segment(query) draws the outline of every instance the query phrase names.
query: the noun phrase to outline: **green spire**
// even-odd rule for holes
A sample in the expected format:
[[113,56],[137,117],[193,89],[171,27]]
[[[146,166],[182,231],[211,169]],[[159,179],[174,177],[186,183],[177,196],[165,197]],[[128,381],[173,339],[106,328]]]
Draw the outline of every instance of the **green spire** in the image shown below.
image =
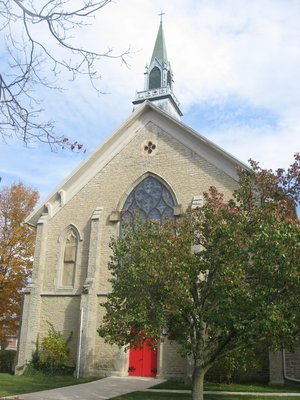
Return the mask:
[[164,37],[162,21],[162,17],[160,23],[160,24],[155,44],[150,65],[155,58],[162,64],[168,62],[167,55],[166,47]]

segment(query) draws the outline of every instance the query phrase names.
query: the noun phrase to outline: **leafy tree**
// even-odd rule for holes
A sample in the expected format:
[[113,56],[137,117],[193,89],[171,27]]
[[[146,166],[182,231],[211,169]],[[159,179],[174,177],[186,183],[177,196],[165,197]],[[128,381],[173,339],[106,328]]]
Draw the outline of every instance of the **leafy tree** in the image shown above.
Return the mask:
[[3,187],[0,191],[0,341],[5,339],[5,335],[14,334],[18,331],[21,308],[22,290],[25,286],[31,273],[35,237],[35,233],[32,228],[23,223],[25,219],[33,209],[38,199],[38,194],[35,190],[25,187],[21,182],[8,187]]
[[216,363],[225,358],[228,362],[247,357],[248,350],[258,345],[276,350],[285,347],[291,349],[299,342],[300,317],[299,308],[300,278],[300,226],[294,210],[300,199],[300,157],[296,154],[294,164],[286,171],[281,169],[275,172],[261,169],[257,163],[252,162],[252,172],[239,170],[240,178],[239,186],[230,202],[226,201],[216,188],[211,188],[205,195],[204,206],[190,210],[175,222],[169,221],[163,226],[154,221],[138,223],[133,227],[128,227],[125,236],[111,240],[112,255],[109,267],[112,274],[112,291],[104,304],[106,315],[98,331],[107,342],[129,347],[136,346],[148,337],[153,338],[154,346],[158,344],[162,330],[166,329],[169,339],[177,341],[180,354],[193,358],[193,399],[203,399],[203,383],[206,372]]
[[98,72],[98,62],[102,57],[120,59],[126,63],[126,56],[130,50],[118,55],[113,53],[111,49],[102,52],[82,47],[78,42],[79,30],[86,26],[101,9],[111,2],[111,0],[81,0],[77,1],[69,0],[2,0],[0,4],[0,32],[1,42],[6,45],[0,49],[2,54],[1,61],[0,86],[0,134],[4,140],[14,136],[26,143],[37,140],[48,143],[52,148],[58,146],[68,146],[72,149],[80,150],[82,146],[76,142],[71,142],[63,135],[56,134],[53,121],[46,121],[42,120],[41,93],[43,89],[61,89],[58,78],[61,73],[67,74],[60,81],[73,80],[79,75],[85,76],[89,79],[92,86],[101,93],[98,84],[101,76]]

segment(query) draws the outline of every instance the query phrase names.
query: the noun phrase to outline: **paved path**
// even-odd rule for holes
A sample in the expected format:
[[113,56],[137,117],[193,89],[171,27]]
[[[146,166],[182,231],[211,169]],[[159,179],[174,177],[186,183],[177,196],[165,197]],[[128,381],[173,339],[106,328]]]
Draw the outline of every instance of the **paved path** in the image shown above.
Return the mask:
[[109,399],[128,393],[136,391],[143,391],[157,384],[164,382],[165,380],[161,379],[147,378],[121,377],[110,377],[87,383],[54,389],[20,395],[17,396],[21,399],[32,400],[100,400]]

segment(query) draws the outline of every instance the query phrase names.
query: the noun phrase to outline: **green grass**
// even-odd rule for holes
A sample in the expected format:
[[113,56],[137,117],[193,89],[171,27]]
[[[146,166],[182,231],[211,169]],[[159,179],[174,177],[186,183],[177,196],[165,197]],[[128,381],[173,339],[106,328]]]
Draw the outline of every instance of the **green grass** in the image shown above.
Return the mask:
[[[253,400],[258,399],[262,400],[262,396],[256,396],[238,395],[238,392],[268,392],[281,393],[283,392],[300,393],[300,384],[287,382],[285,386],[271,386],[264,384],[223,384],[205,383],[205,391],[222,391],[237,392],[237,394],[228,396],[208,394],[205,395],[205,400]],[[170,400],[174,399],[191,400],[191,394],[163,393],[155,393],[135,392],[130,394],[115,398],[114,400]],[[151,388],[152,389],[189,390],[191,390],[191,385],[186,385],[177,381],[167,381]],[[286,397],[278,397],[274,396],[270,397],[269,396],[264,399],[266,400],[291,400],[296,399],[300,400],[300,396]]]
[[[209,391],[218,391],[241,392],[275,392],[273,393],[280,392],[278,393],[287,392],[294,392],[300,393],[300,383],[287,382],[284,386],[270,386],[266,384],[226,384],[206,383],[204,390]],[[176,381],[169,380],[151,388],[153,389],[162,389],[185,390],[191,390],[192,386],[187,384],[187,385],[180,382]]]
[[97,379],[100,379],[100,377],[95,377],[83,378],[77,379],[72,376],[29,376],[16,376],[4,373],[0,373],[0,397],[13,396],[13,395],[22,394],[44,390],[52,389],[60,387],[73,385],[77,384],[90,382]]
[[[50,389],[77,384],[90,382],[101,378],[97,377],[83,378],[77,379],[71,376],[15,376],[8,374],[0,373],[0,397],[4,397]],[[256,396],[239,396],[238,391],[261,392],[300,392],[300,384],[289,383],[285,386],[276,387],[259,384],[256,385],[252,384],[205,384],[205,390],[220,391],[228,391],[237,392],[237,394],[229,396],[209,394],[205,395],[205,400],[253,400],[258,399],[262,400],[262,397]],[[186,400],[191,400],[191,394],[140,392],[136,392],[114,398],[116,400],[171,400],[175,399]],[[154,387],[157,389],[167,389],[186,390],[191,389],[191,385],[185,385],[182,383],[174,381],[168,381]],[[286,397],[273,397],[266,397],[265,400],[300,400],[300,396]]]
[[113,400],[168,400],[178,399],[183,400],[191,400],[191,396],[186,394],[168,393],[156,393],[138,392],[134,392],[129,394],[113,398]]
[[[123,396],[115,397],[114,400],[171,400],[175,399],[182,400],[191,400],[191,395],[187,394],[167,393],[157,393],[149,392],[151,393],[143,392],[135,392]],[[296,396],[290,397],[268,397],[264,398],[255,396],[242,396],[236,395],[232,396],[214,395],[210,395],[208,394],[204,396],[205,400],[261,400],[299,400],[300,398]]]

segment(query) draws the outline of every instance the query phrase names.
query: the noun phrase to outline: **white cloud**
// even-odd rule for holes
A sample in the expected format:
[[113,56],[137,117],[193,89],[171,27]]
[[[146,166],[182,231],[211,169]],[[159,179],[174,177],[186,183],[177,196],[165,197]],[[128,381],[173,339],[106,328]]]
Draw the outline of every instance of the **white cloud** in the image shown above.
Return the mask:
[[[300,123],[300,47],[300,2],[296,0],[185,0],[164,0],[163,5],[165,13],[164,26],[168,55],[174,71],[175,81],[175,93],[181,103],[184,113],[188,115],[193,110],[200,110],[204,103],[208,114],[211,107],[211,118],[214,122],[214,128],[203,129],[201,123],[202,115],[198,114],[189,119],[191,126],[207,135],[231,153],[244,161],[251,157],[270,167],[287,166],[294,152],[299,151]],[[161,0],[119,0],[105,7],[95,21],[91,20],[92,26],[84,28],[75,36],[78,43],[100,51],[105,51],[110,46],[117,55],[131,46],[133,53],[128,60],[130,68],[121,65],[119,60],[103,59],[99,64],[99,71],[102,76],[101,89],[111,94],[97,96],[86,80],[80,79],[74,83],[67,82],[67,76],[63,76],[67,88],[65,92],[43,94],[48,116],[56,121],[60,133],[83,142],[88,151],[92,149],[115,129],[131,112],[135,90],[143,90],[143,75],[145,64],[150,60],[159,24],[158,14],[162,6]],[[80,157],[64,153],[52,155],[47,148],[39,146],[33,152],[18,146],[14,152],[1,144],[0,169],[7,171],[7,179],[14,179],[17,175],[26,182],[35,183],[43,192],[50,191],[70,172]],[[242,104],[235,103],[236,110],[230,117],[216,113],[215,104],[225,102],[229,98],[238,99]],[[255,126],[246,118],[247,112],[240,113],[240,108],[251,108],[251,118],[258,118]],[[263,114],[274,116],[274,124],[268,124]],[[222,119],[226,124],[217,121]]]

